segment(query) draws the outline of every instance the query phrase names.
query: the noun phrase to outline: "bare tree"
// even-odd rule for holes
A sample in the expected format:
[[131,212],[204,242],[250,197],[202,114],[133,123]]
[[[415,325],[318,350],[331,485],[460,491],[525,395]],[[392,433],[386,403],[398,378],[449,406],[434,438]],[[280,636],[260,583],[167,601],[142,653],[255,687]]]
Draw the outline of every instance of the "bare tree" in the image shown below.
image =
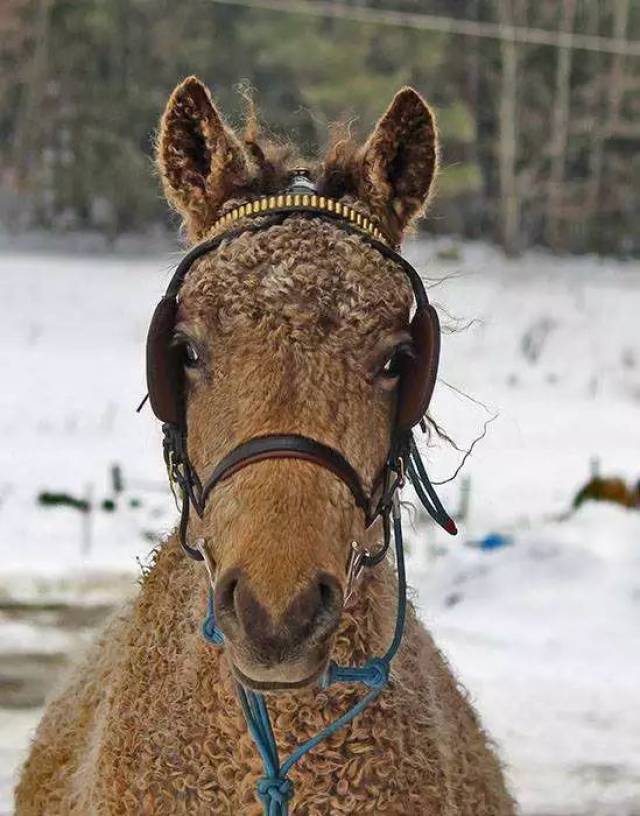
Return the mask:
[[517,153],[517,107],[516,102],[518,55],[516,42],[513,35],[514,19],[513,0],[498,0],[498,18],[505,35],[500,41],[501,59],[500,101],[499,108],[499,146],[500,224],[500,240],[507,255],[517,254],[519,243],[520,205],[516,167]]
[[23,177],[28,180],[33,174],[34,155],[40,140],[40,132],[44,123],[40,108],[46,83],[52,0],[38,0],[33,17],[33,41],[31,57],[25,69],[22,85],[22,94],[14,128],[14,162]]
[[[600,102],[604,103],[603,115],[595,115],[591,133],[591,148],[589,162],[589,176],[585,199],[585,206],[588,212],[593,213],[597,211],[601,188],[605,146],[606,142],[614,132],[619,121],[624,84],[624,56],[620,54],[613,54],[610,59],[610,69],[605,83],[595,82],[596,91],[594,95],[595,107],[600,109]],[[613,5],[613,34],[616,39],[625,39],[629,20],[629,0],[618,0]],[[599,9],[596,3],[595,17],[597,25],[599,22]]]
[[21,59],[31,35],[29,20],[27,12],[28,0],[2,0],[0,6],[0,108],[8,105],[13,86],[23,80],[21,64]]
[[551,164],[547,188],[546,241],[555,249],[559,249],[562,242],[561,227],[565,180],[565,168],[570,120],[570,102],[572,47],[571,40],[576,8],[575,0],[564,0],[562,4],[560,26],[560,30],[563,36],[561,45],[558,49],[550,147]]

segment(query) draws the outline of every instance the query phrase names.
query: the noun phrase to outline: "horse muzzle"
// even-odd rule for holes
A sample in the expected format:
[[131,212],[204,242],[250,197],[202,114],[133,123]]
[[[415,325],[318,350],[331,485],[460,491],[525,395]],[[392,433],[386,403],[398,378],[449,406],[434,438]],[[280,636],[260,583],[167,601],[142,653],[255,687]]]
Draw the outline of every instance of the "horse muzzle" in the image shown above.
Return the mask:
[[224,634],[228,653],[238,679],[244,684],[257,689],[294,688],[309,685],[323,672],[328,660],[333,635],[339,625],[344,604],[343,590],[338,580],[327,572],[319,572],[291,598],[284,610],[277,613],[257,598],[247,574],[242,569],[232,568],[225,571],[218,579],[215,590],[215,613],[218,626]]

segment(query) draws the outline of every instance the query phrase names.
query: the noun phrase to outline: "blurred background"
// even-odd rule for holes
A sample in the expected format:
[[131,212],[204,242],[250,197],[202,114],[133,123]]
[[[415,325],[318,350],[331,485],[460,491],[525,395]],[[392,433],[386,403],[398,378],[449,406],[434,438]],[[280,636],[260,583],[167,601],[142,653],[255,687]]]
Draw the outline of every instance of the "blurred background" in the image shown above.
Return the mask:
[[[524,816],[638,816],[640,812],[640,267],[640,2],[636,0],[194,0],[0,0],[0,276],[4,309],[0,329],[0,759],[0,815],[10,814],[13,779],[46,695],[74,653],[88,641],[113,607],[131,592],[151,549],[175,524],[176,513],[162,467],[159,430],[148,409],[136,416],[135,407],[144,393],[144,340],[150,315],[180,255],[176,220],[166,211],[152,163],[155,128],[173,86],[191,72],[205,80],[231,123],[242,126],[242,88],[253,87],[266,131],[300,144],[308,155],[322,154],[331,122],[348,120],[363,139],[401,85],[413,84],[437,111],[443,149],[436,200],[405,252],[422,273],[445,324],[441,377],[431,409],[456,445],[422,439],[432,473],[461,528],[458,538],[450,542],[420,513],[408,507],[410,579],[420,613],[476,704],[499,749]],[[486,430],[455,480],[449,481],[473,441]]]

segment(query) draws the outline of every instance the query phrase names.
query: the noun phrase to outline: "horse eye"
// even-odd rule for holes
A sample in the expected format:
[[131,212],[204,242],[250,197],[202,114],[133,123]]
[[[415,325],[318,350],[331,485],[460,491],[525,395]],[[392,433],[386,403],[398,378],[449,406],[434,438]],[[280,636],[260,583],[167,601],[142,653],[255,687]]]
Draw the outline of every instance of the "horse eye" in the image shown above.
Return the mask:
[[187,367],[195,367],[199,362],[199,356],[198,352],[193,343],[187,341],[184,345],[184,362]]
[[389,381],[397,379],[400,374],[400,364],[403,357],[409,356],[413,353],[411,347],[408,343],[404,343],[396,348],[386,362],[378,372],[378,377]]
[[395,353],[384,365],[380,372],[381,375],[387,377],[393,377],[397,376],[397,369],[398,361],[397,356]]

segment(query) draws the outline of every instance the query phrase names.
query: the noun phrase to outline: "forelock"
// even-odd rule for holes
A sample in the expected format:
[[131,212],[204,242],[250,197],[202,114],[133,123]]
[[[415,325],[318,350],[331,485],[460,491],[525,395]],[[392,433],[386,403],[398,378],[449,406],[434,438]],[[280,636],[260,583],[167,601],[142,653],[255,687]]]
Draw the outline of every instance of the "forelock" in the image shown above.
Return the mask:
[[198,262],[189,274],[183,288],[182,297],[189,314],[223,332],[241,325],[258,324],[294,343],[313,346],[323,342],[344,341],[346,335],[354,339],[386,330],[398,330],[406,320],[411,301],[411,289],[404,273],[391,261],[383,257],[356,235],[349,234],[335,224],[293,216],[277,226],[235,238]]

